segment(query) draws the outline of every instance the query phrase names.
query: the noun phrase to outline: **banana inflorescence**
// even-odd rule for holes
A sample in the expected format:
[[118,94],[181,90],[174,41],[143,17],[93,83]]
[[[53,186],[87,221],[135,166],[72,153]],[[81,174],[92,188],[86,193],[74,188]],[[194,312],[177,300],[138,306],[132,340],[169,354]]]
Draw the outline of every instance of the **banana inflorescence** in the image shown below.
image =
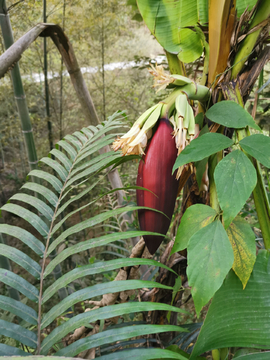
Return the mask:
[[172,169],[177,156],[193,138],[195,134],[195,119],[193,110],[187,99],[197,99],[201,97],[205,100],[209,94],[209,89],[203,86],[194,84],[190,79],[180,75],[169,75],[165,74],[162,67],[157,66],[149,71],[155,76],[155,87],[163,89],[168,86],[176,88],[166,99],[152,107],[142,114],[132,127],[129,132],[116,140],[113,144],[113,149],[117,150],[121,148],[124,155],[135,154],[143,155],[138,169],[137,186],[143,187],[149,190],[137,190],[137,201],[138,205],[152,208],[161,211],[159,212],[143,209],[139,211],[139,221],[141,230],[156,232],[165,235],[161,236],[148,235],[144,237],[147,247],[152,255],[158,249],[168,230],[173,213],[178,187],[178,180],[181,174],[182,169],[178,169],[177,173],[172,176]]
[[139,165],[137,180],[137,186],[143,187],[151,191],[137,190],[137,204],[140,206],[146,206],[161,211],[162,213],[146,209],[139,210],[138,215],[141,230],[156,232],[164,235],[164,236],[150,235],[144,236],[145,243],[150,253],[154,254],[162,241],[168,230],[171,220],[173,214],[178,187],[178,182],[172,173],[172,169],[177,156],[177,151],[174,140],[171,134],[172,128],[168,119],[160,119],[157,125],[157,129],[149,144],[143,157]]

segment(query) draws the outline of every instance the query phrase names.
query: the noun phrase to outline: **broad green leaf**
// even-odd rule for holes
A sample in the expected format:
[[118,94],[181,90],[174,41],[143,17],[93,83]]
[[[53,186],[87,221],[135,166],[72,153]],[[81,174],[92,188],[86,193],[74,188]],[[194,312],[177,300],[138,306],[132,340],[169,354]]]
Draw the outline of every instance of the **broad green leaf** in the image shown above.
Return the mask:
[[270,167],[270,139],[269,137],[262,134],[253,134],[255,135],[248,136],[241,140],[239,143],[243,150],[256,159],[269,169]]
[[46,223],[42,220],[41,220],[39,216],[28,210],[18,205],[9,203],[4,205],[1,209],[12,213],[22,218],[32,225],[44,238],[48,235],[49,229]]
[[197,3],[197,7],[199,22],[200,24],[204,24],[208,22],[208,0],[198,0]]
[[149,302],[128,302],[126,303],[106,306],[101,308],[92,310],[76,316],[54,329],[43,341],[41,345],[41,354],[46,355],[53,345],[59,341],[70,332],[80,327],[80,326],[87,325],[91,322],[98,320],[107,319],[117,316],[122,316],[125,314],[136,313],[136,312],[161,310],[166,311],[178,312],[182,312],[182,310],[176,307],[171,306],[166,304]]
[[[215,295],[210,306],[205,320],[191,356],[190,360],[194,360],[196,356],[211,349],[230,347],[243,347],[263,349],[270,349],[270,324],[268,315],[270,312],[270,288],[269,265],[269,252],[262,250],[258,254],[253,271],[245,289],[244,290],[241,282],[234,272],[231,271],[221,287]],[[251,356],[250,360],[255,359]]]
[[185,148],[177,158],[173,168],[172,174],[179,167],[188,163],[198,161],[203,159],[217,152],[229,147],[233,144],[232,140],[221,134],[217,133],[207,133],[195,139],[188,145]]
[[37,324],[37,320],[38,316],[35,310],[24,304],[20,301],[15,300],[9,297],[4,296],[0,295],[0,308],[3,310],[8,311],[18,316],[29,323],[35,325]]
[[225,277],[233,265],[234,257],[233,250],[227,235],[220,221],[214,221],[194,234],[191,238],[188,244],[188,263],[187,272],[189,284],[192,288],[191,291],[195,306],[196,312],[198,316],[203,306],[205,306],[222,284]]
[[55,354],[61,356],[75,356],[81,352],[86,350],[107,344],[114,343],[114,342],[134,337],[143,336],[143,335],[159,333],[168,331],[183,332],[187,332],[187,330],[178,326],[166,325],[147,325],[143,324],[145,325],[127,326],[123,327],[116,330],[114,329],[101,332],[77,341],[67,347],[62,349]]
[[178,55],[178,57],[182,62],[186,63],[190,63],[194,61],[200,57],[202,55],[203,51],[203,44],[201,40],[199,35],[197,33],[190,29],[182,29],[179,34],[180,36],[181,41],[180,46],[180,51]]
[[18,341],[27,346],[34,348],[36,348],[37,342],[37,337],[35,333],[28,330],[19,325],[15,324],[2,320],[0,320],[0,334],[5,336],[10,337]]
[[50,207],[43,201],[39,199],[38,198],[27,194],[21,193],[17,193],[10,198],[10,200],[18,200],[28,204],[34,207],[43,215],[50,221],[52,218],[54,213]]
[[178,227],[177,234],[175,240],[174,246],[173,246],[171,254],[187,248],[190,238],[197,232],[202,228],[210,224],[214,220],[217,215],[216,211],[209,206],[201,204],[197,204],[189,207],[185,212],[181,220],[180,226]]
[[130,358],[133,360],[143,360],[164,359],[171,359],[186,360],[186,357],[176,353],[169,350],[161,349],[148,348],[146,349],[133,349],[115,352],[108,355],[104,355],[98,358],[101,360],[124,360]]
[[158,0],[137,0],[138,7],[143,19],[151,32],[164,49],[172,53],[179,53],[182,49],[181,29],[188,26],[192,26],[196,25],[198,21],[197,4],[197,0],[190,0],[189,2],[181,0],[174,1]]
[[40,256],[43,256],[45,248],[45,247],[37,238],[27,231],[22,228],[17,227],[6,224],[0,224],[0,233],[6,234],[17,238],[20,240],[29,247],[37,254]]
[[217,164],[214,174],[218,198],[220,206],[223,211],[223,217],[225,229],[227,228],[242,208],[256,185],[257,179],[256,171],[251,162],[244,153],[239,150],[235,150],[229,154]]
[[75,159],[77,155],[77,151],[66,141],[62,140],[60,140],[56,145],[57,150],[60,145],[66,152],[67,152],[70,157],[73,162],[74,160]]
[[256,259],[256,252],[255,235],[250,226],[243,218],[237,217],[230,225],[227,229],[227,234],[231,243],[233,249],[234,255],[234,262],[232,267],[236,274],[239,278],[243,285],[244,289],[249,279],[255,263]]
[[58,197],[50,190],[43,186],[42,185],[31,182],[26,182],[22,187],[22,189],[27,189],[40,194],[47,200],[55,207],[56,206],[58,201]]
[[62,180],[63,181],[65,181],[68,175],[68,173],[64,167],[56,161],[48,157],[45,157],[41,159],[40,162],[42,162],[49,166],[58,173],[58,174]]
[[212,121],[227,127],[239,129],[237,128],[243,128],[247,126],[251,127],[258,130],[261,130],[252,117],[247,111],[238,104],[233,101],[227,100],[226,101],[222,101],[215,104],[206,112],[205,116]]
[[[0,342],[0,359],[3,360],[7,360],[7,356],[12,356],[12,360],[20,360],[24,359],[25,356],[29,356],[30,354],[25,352],[20,349],[4,344],[1,344]],[[17,355],[19,356],[14,356]]]
[[29,299],[35,302],[37,302],[39,297],[39,291],[32,285],[29,282],[17,275],[8,270],[0,268],[0,282],[2,282],[17,290],[27,297]]
[[55,190],[60,193],[62,189],[63,185],[61,181],[56,177],[53,175],[41,170],[33,170],[27,175],[30,176],[34,176],[39,178],[45,180],[52,185]]
[[237,0],[236,2],[237,16],[240,17],[244,11],[248,8],[249,12],[257,2],[256,0]]
[[49,299],[61,288],[66,287],[70,283],[76,280],[85,276],[98,274],[124,267],[128,266],[129,267],[139,265],[149,265],[154,266],[161,267],[173,272],[173,270],[169,268],[165,265],[156,261],[151,259],[133,258],[127,258],[123,259],[116,259],[104,262],[97,262],[93,264],[87,265],[74,269],[53,282],[53,284],[46,289],[43,295],[42,302],[43,304]]
[[21,251],[15,248],[5,244],[0,244],[0,253],[1,255],[6,257],[13,261],[19,265],[24,269],[34,276],[34,277],[38,279],[40,278],[41,268],[39,264]]
[[56,149],[52,149],[50,152],[50,154],[54,155],[64,166],[69,173],[70,168],[71,170],[72,164],[71,162],[68,158],[64,153]]
[[[135,211],[143,208],[147,209],[149,208],[137,206],[132,206],[134,207],[125,207],[116,209],[99,214],[78,224],[71,227],[63,232],[59,237],[55,239],[51,245],[50,245],[48,250],[48,254],[50,254],[52,250],[54,250],[60,243],[66,239],[66,237],[88,228],[89,228],[110,218],[110,217],[114,217],[123,213],[131,211]],[[158,212],[160,211],[154,210]]]

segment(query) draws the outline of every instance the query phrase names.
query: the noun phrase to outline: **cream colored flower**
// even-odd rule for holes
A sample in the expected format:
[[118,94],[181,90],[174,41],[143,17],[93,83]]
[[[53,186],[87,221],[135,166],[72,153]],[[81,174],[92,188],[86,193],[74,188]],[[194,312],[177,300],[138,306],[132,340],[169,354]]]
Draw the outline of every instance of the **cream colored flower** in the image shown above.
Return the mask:
[[148,69],[149,73],[153,76],[154,76],[154,83],[153,87],[157,88],[156,92],[160,91],[166,88],[170,83],[174,82],[174,80],[170,75],[165,73],[162,65],[157,65],[157,62],[155,68],[150,62],[150,65],[151,69]]

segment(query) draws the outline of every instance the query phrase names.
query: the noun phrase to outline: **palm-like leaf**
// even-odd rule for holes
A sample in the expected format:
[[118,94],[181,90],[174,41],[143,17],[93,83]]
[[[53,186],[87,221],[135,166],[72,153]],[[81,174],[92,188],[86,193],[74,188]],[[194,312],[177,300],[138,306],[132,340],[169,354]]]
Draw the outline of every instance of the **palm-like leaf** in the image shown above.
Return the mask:
[[[33,228],[34,234],[22,228],[0,223],[0,232],[16,238],[36,253],[42,259],[39,263],[28,254],[4,244],[0,244],[0,253],[15,262],[40,282],[38,289],[31,282],[5,269],[0,269],[0,281],[16,289],[33,303],[27,305],[0,295],[0,308],[13,314],[24,320],[19,325],[5,320],[0,320],[0,334],[12,338],[34,350],[38,354],[46,355],[66,335],[82,325],[87,325],[91,322],[125,314],[155,310],[176,311],[183,311],[165,304],[141,302],[130,302],[103,307],[74,316],[56,328],[41,342],[41,332],[60,316],[77,303],[106,294],[111,294],[129,290],[157,287],[172,290],[172,288],[152,281],[133,280],[108,282],[96,284],[77,291],[60,301],[45,313],[42,308],[47,308],[52,296],[72,282],[90,275],[95,275],[127,266],[146,265],[167,267],[153,260],[130,258],[117,258],[113,260],[97,262],[73,269],[48,286],[47,279],[54,269],[68,258],[78,253],[110,244],[113,250],[120,251],[119,256],[128,250],[123,246],[129,238],[146,234],[148,232],[136,231],[122,231],[118,217],[128,211],[137,210],[137,206],[116,208],[114,201],[110,198],[109,207],[100,213],[70,226],[69,222],[79,212],[88,210],[100,197],[90,199],[81,204],[82,198],[88,196],[100,180],[94,176],[110,166],[127,160],[118,153],[111,152],[96,156],[96,152],[110,143],[115,136],[114,130],[121,125],[119,118],[122,114],[116,114],[107,121],[96,127],[91,126],[66,137],[50,152],[49,157],[41,159],[42,169],[30,171],[31,178],[37,177],[42,180],[39,184],[29,181],[22,187],[20,192],[12,197],[9,203],[3,206],[1,210],[12,213],[28,222]],[[150,325],[127,326],[116,332],[110,329],[74,343],[69,347],[59,351],[57,355],[75,356],[81,351],[137,336],[167,331],[187,331],[179,327]],[[112,218],[112,222],[104,224],[110,231],[95,238],[88,238],[57,253],[55,251],[60,245],[83,230],[89,229],[100,225]],[[0,344],[0,354],[24,356],[29,354],[6,344]],[[65,223],[65,231],[60,230]],[[50,263],[46,265],[50,256]],[[74,188],[76,192],[73,196]]]

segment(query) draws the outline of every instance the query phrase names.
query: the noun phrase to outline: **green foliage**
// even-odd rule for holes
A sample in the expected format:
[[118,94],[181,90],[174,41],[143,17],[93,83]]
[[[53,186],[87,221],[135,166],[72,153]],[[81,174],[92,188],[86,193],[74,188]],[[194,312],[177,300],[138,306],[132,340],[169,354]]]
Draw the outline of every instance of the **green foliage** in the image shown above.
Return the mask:
[[[221,348],[234,346],[249,347],[261,349],[270,349],[269,334],[269,323],[266,314],[270,312],[269,303],[269,254],[265,249],[259,252],[259,253],[250,279],[244,291],[241,282],[232,270],[221,287],[214,296],[204,323],[194,349],[191,359],[195,359],[195,356],[207,350],[215,348]],[[225,304],[233,304],[233,306],[228,306]]]
[[[231,222],[242,208],[249,197],[257,182],[257,176],[253,165],[244,153],[239,150],[234,150],[219,162],[215,170],[214,175],[217,191],[218,198],[220,206],[223,211],[223,217],[225,229],[229,226]],[[226,173],[226,178],[223,174]]]
[[[15,324],[6,320],[0,320],[0,334],[15,340],[31,349],[28,355],[37,349],[42,355],[47,355],[63,337],[72,331],[95,321],[137,312],[159,310],[179,312],[184,311],[166,304],[146,302],[130,302],[102,307],[78,315],[74,313],[72,318],[68,319],[58,326],[41,342],[41,334],[46,328],[78,303],[107,294],[117,293],[144,288],[160,288],[173,291],[172,287],[152,281],[134,280],[101,282],[76,291],[46,310],[51,299],[60,289],[79,279],[83,280],[86,276],[93,276],[127,266],[146,265],[161,266],[171,271],[168,267],[159,263],[155,260],[124,258],[107,261],[101,261],[78,267],[68,272],[48,286],[48,277],[58,264],[63,264],[66,259],[78,253],[95,249],[117,241],[147,234],[149,232],[135,231],[121,231],[121,227],[116,231],[78,243],[58,252],[46,267],[45,262],[57,247],[83,230],[88,230],[108,219],[139,208],[134,205],[105,211],[80,221],[63,231],[61,227],[81,210],[93,205],[98,199],[92,199],[82,206],[78,206],[84,196],[94,189],[97,184],[96,177],[110,165],[119,164],[125,159],[119,153],[109,152],[97,157],[94,153],[115,137],[111,132],[121,124],[120,119],[121,114],[117,113],[96,128],[92,126],[68,136],[58,144],[57,149],[51,151],[50,156],[54,155],[55,160],[43,158],[41,162],[47,164],[45,170],[36,170],[31,172],[32,177],[37,177],[43,180],[41,184],[29,182],[22,187],[21,192],[13,196],[8,204],[4,205],[1,210],[12,213],[26,221],[32,228],[31,232],[6,224],[0,224],[1,232],[15,237],[31,248],[41,259],[39,263],[22,251],[0,243],[1,254],[16,263],[40,283],[38,288],[21,276],[4,269],[0,269],[0,279],[5,284],[11,286],[29,299],[29,305],[27,305],[0,295],[0,308],[24,319],[23,323]],[[74,343],[62,350],[58,351],[57,355],[77,356],[78,352],[138,336],[169,331],[177,331],[186,332],[186,329],[169,325],[143,325],[124,327],[117,332],[109,329]],[[27,354],[6,344],[0,344],[0,353],[8,356]],[[36,192],[39,198],[28,194]],[[89,184],[85,189],[81,184]],[[76,189],[76,196],[71,195]],[[150,357],[142,354],[145,359]],[[61,216],[65,210],[65,217]]]
[[254,266],[256,259],[256,252],[255,235],[250,226],[244,219],[240,217],[236,217],[230,225],[226,231],[232,246],[234,253],[234,263],[232,267],[236,274],[239,278],[243,284],[243,288],[245,288],[249,278]]
[[234,257],[232,248],[227,235],[220,221],[215,221],[201,229],[194,234],[189,241],[187,249],[188,251],[188,265],[187,272],[189,283],[192,287],[192,294],[197,314],[198,316],[203,306],[213,297],[213,296],[222,284],[225,277],[233,264]]
[[270,160],[269,153],[265,150],[269,148],[270,144],[270,138],[261,134],[255,134],[242,139],[239,143],[239,144],[242,148],[245,151],[264,165],[265,167],[270,168]]
[[221,134],[215,133],[207,133],[195,139],[188,145],[185,148],[178,157],[173,168],[173,172],[179,167],[191,162],[199,161],[205,158],[232,145],[233,141]]
[[233,128],[237,129],[239,128],[243,128],[247,126],[251,127],[257,130],[260,130],[260,128],[254,121],[251,115],[246,111],[238,104],[232,101],[226,100],[228,101],[222,101],[215,104],[205,113],[206,117],[214,122],[224,126]]
[[[0,268],[0,280],[26,296],[21,302],[0,295],[0,308],[13,316],[0,320],[0,334],[12,340],[0,344],[0,355],[28,356],[35,352],[44,355],[55,353],[59,356],[75,356],[88,349],[107,346],[107,353],[99,359],[151,359],[156,358],[197,359],[199,354],[213,349],[239,346],[257,349],[270,349],[269,336],[269,251],[263,249],[256,258],[255,236],[246,220],[239,217],[253,190],[255,201],[263,203],[265,188],[258,163],[251,157],[270,167],[269,138],[262,134],[248,135],[247,127],[260,130],[248,112],[232,101],[222,101],[212,105],[217,99],[213,88],[213,97],[206,102],[198,95],[203,109],[210,107],[204,117],[220,125],[217,133],[204,133],[188,144],[177,158],[173,171],[194,161],[197,172],[197,180],[200,186],[207,161],[210,166],[210,206],[196,204],[187,209],[181,220],[172,253],[188,248],[188,279],[198,317],[202,308],[213,297],[211,305],[197,342],[190,357],[175,344],[165,349],[126,349],[127,346],[137,346],[137,340],[124,341],[135,337],[171,331],[182,332],[174,338],[183,340],[187,335],[193,344],[198,334],[186,334],[187,327],[164,325],[129,323],[131,313],[136,313],[165,310],[170,318],[171,312],[180,313],[184,310],[161,303],[132,301],[100,307],[79,314],[73,309],[76,304],[105,295],[146,288],[157,288],[172,292],[173,301],[181,288],[181,277],[177,278],[174,286],[152,281],[139,280],[113,281],[118,268],[146,265],[171,269],[153,260],[125,258],[130,238],[149,234],[138,230],[122,231],[120,219],[125,212],[140,209],[132,204],[118,210],[110,196],[111,191],[97,189],[103,182],[106,168],[121,165],[134,157],[122,158],[119,153],[95,154],[105,145],[110,144],[115,135],[114,130],[122,126],[117,114],[97,127],[90,126],[65,137],[41,162],[47,166],[44,170],[34,170],[29,174],[33,180],[38,178],[42,184],[28,182],[2,208],[3,213],[9,212],[26,224],[26,229],[0,223],[0,231],[18,239],[24,247],[19,249],[0,243],[0,253],[20,266],[23,275]],[[199,58],[205,48],[205,65],[203,76],[207,76],[208,44],[196,24],[204,25],[208,20],[208,0],[170,1],[138,0],[138,7],[148,27],[163,47],[184,62],[191,62]],[[104,70],[104,59],[112,59],[113,55],[104,58],[104,45],[111,49],[117,35],[113,32],[121,18],[121,2],[111,0],[104,5],[103,1],[72,3],[69,12],[70,32],[73,39],[84,37],[90,43],[94,62]],[[118,104],[129,103],[130,96],[136,99],[138,105],[142,106],[140,99],[145,98],[145,103],[152,103],[136,83],[136,76],[132,78],[133,90],[125,91],[126,77],[114,72],[110,78],[111,86],[107,93],[121,99]],[[92,334],[62,349],[61,340],[80,326],[91,327],[90,323],[100,321],[99,333]],[[59,264],[64,265],[82,252],[89,252],[90,263],[76,266],[51,284],[50,275]],[[100,95],[105,89],[104,77],[98,75],[93,87],[91,75],[87,78],[95,93],[99,113],[105,117],[105,108],[101,106]],[[78,286],[78,281],[86,281],[83,288],[77,286],[73,293],[55,304],[56,293],[73,282]],[[236,352],[235,359],[267,359],[270,352],[261,353],[252,351]],[[119,315],[129,320],[122,327],[103,329],[105,320]],[[261,228],[269,226],[269,202],[262,215],[257,209]],[[255,1],[237,0],[236,5],[239,17],[246,7],[255,5]],[[67,100],[66,107],[71,119],[82,117],[76,113],[76,106]],[[82,26],[73,18],[78,9],[88,14]],[[233,140],[222,134],[224,127],[238,129]],[[115,255],[120,258],[107,261],[96,260],[101,253]],[[28,2],[24,5],[32,10],[30,22],[37,20],[33,6]],[[84,46],[80,52],[88,59],[88,47]],[[133,106],[132,114],[140,113],[139,106]],[[53,18],[57,19],[60,14],[52,9]],[[59,60],[52,54],[52,61],[59,65]],[[62,318],[65,313],[73,314],[72,318]],[[89,21],[92,25],[92,31],[88,37]],[[77,242],[83,232],[85,241]],[[15,30],[19,32],[23,26],[19,23]],[[46,328],[52,326],[53,330],[46,334]],[[114,352],[116,345],[124,351]],[[269,248],[267,241],[263,233],[265,246]],[[134,1],[129,1],[130,6],[136,7]],[[29,58],[35,59],[32,49]],[[255,196],[259,185],[261,193]],[[106,250],[109,245],[114,251]],[[117,103],[112,102],[114,110]]]

